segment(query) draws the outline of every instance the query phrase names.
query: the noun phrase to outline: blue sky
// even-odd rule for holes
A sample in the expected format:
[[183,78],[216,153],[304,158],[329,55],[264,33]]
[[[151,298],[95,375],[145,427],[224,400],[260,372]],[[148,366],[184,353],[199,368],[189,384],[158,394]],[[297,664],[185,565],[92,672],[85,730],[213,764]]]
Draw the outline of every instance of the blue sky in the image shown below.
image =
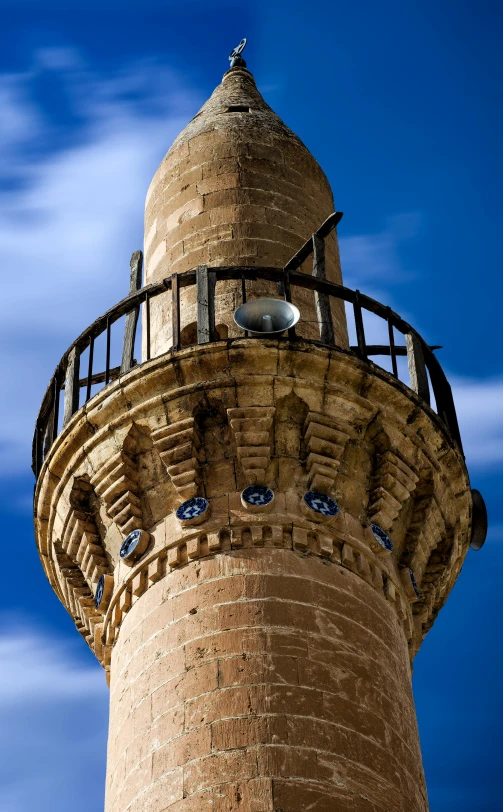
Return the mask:
[[415,662],[414,687],[432,812],[500,811],[501,707],[500,583],[503,557],[503,523],[499,511],[503,461],[503,369],[500,346],[502,175],[502,79],[500,47],[503,10],[499,2],[450,0],[339,4],[324,2],[137,2],[0,0],[3,32],[0,60],[0,231],[3,301],[0,325],[2,390],[0,396],[0,493],[5,571],[0,607],[0,735],[3,757],[0,767],[0,808],[8,812],[102,809],[108,694],[101,672],[46,582],[34,546],[30,507],[33,479],[29,469],[32,426],[45,386],[59,357],[81,329],[127,292],[129,256],[142,242],[143,201],[151,176],[173,139],[220,81],[230,49],[247,35],[246,59],[265,98],[314,153],[332,183],[337,208],[345,212],[339,231],[345,281],[393,306],[432,343],[444,345],[439,356],[452,381],[472,483],[484,493],[490,511],[491,531],[483,551],[469,553],[459,581]]

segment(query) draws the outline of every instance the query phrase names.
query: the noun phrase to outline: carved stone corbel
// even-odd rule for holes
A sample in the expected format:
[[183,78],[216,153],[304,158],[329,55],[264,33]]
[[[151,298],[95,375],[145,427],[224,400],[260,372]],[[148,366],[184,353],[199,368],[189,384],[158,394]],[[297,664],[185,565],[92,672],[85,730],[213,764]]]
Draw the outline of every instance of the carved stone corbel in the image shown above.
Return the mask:
[[234,408],[226,409],[231,429],[237,448],[237,455],[242,472],[249,484],[264,484],[266,470],[270,460],[272,440],[271,433],[275,408],[271,407],[254,407]]
[[409,499],[416,486],[419,479],[414,462],[414,447],[406,437],[401,438],[400,449],[394,447],[385,433],[381,431],[377,438],[375,456],[373,481],[368,504],[368,513],[370,521],[376,524],[384,530],[388,531],[398,516],[403,506]]
[[304,427],[304,442],[308,451],[306,466],[308,474],[308,487],[313,490],[328,493],[334,486],[337,473],[348,441],[355,436],[355,429],[335,419],[319,413],[309,412]]
[[155,447],[179,496],[184,501],[197,495],[201,487],[200,464],[202,453],[202,444],[200,435],[195,419],[191,417],[176,422],[168,426],[155,430],[152,434],[152,439]]
[[107,513],[115,522],[125,537],[134,529],[143,528],[143,521],[138,483],[138,469],[136,461],[137,445],[133,429],[124,438],[122,449],[111,457],[104,466],[102,466],[92,478],[91,482],[96,492],[105,503]]

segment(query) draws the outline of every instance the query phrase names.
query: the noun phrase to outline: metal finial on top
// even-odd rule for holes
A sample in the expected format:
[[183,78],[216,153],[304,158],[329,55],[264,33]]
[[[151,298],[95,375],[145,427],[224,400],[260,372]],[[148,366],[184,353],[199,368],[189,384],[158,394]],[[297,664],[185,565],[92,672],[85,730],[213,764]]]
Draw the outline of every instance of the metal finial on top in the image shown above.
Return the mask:
[[230,63],[230,68],[238,66],[242,67],[246,67],[246,61],[240,56],[245,47],[247,43],[247,39],[243,38],[237,47],[233,49],[229,57]]

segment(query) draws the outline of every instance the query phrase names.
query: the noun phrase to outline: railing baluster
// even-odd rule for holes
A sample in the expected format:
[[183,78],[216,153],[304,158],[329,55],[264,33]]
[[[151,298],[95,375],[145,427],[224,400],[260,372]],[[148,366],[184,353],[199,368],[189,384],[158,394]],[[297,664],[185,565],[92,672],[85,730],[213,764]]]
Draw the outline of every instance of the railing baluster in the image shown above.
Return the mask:
[[54,401],[53,420],[52,435],[53,441],[58,436],[59,420],[60,403],[61,383],[61,374],[59,368],[55,375],[54,382]]
[[90,342],[89,349],[88,372],[87,385],[86,398],[86,402],[90,399],[91,395],[92,379],[93,361],[94,351],[94,337],[91,337]]
[[56,376],[55,375],[52,388],[52,403],[45,424],[46,428],[43,434],[43,458],[45,458],[53,442],[55,436],[54,429],[54,414],[55,408],[56,386],[55,387]]
[[171,275],[172,306],[171,310],[172,320],[172,347],[173,351],[178,351],[180,344],[180,302],[178,278],[177,272]]
[[394,340],[394,336],[392,320],[391,314],[392,312],[390,307],[388,307],[388,320],[387,318],[388,325],[389,343],[393,374],[398,379],[398,372],[396,350]]
[[106,360],[105,381],[105,385],[109,384],[110,378],[110,356],[111,334],[111,326],[110,319],[107,319],[106,336]]
[[[242,304],[245,304],[247,300],[246,287],[246,280],[244,274],[243,274],[241,278],[241,288],[242,300]],[[244,337],[247,338],[248,336],[248,332],[246,329],[244,332]]]
[[35,445],[34,454],[34,462],[35,474],[37,478],[42,467],[43,459],[43,443],[42,430],[37,423],[35,430],[34,445]]
[[151,337],[150,330],[151,326],[150,321],[150,298],[147,292],[145,301],[146,313],[146,361],[150,360],[151,356]]
[[359,290],[356,290],[353,304],[355,325],[358,349],[358,354],[361,360],[368,361],[366,346],[362,311],[360,301],[360,294]]
[[68,362],[66,371],[65,386],[64,410],[63,425],[65,426],[79,407],[79,395],[80,391],[79,380],[80,358],[80,350],[74,346],[70,352],[68,358]]
[[[292,271],[297,270],[310,255],[313,249],[313,245],[312,238],[309,238],[306,242],[286,264],[285,269]],[[343,214],[342,212],[333,212],[324,222],[317,231],[316,234],[322,238],[327,237],[333,229],[335,229],[342,218]]]
[[[324,266],[323,239],[328,231],[328,220],[327,231],[320,229],[310,238],[310,251],[313,255],[313,275],[290,271],[288,265],[281,269],[271,267],[225,266],[213,270],[204,265],[145,287],[136,294],[131,294],[94,322],[77,340],[70,351],[64,355],[42,404],[35,428],[32,465],[38,476],[44,458],[58,434],[61,389],[64,388],[63,427],[79,408],[80,387],[86,387],[86,402],[91,397],[93,385],[114,380],[123,370],[123,366],[110,369],[111,337],[111,326],[120,317],[134,315],[133,311],[145,303],[146,361],[151,358],[151,336],[150,299],[172,288],[173,316],[173,347],[180,347],[180,288],[197,285],[197,342],[203,344],[215,340],[215,280],[241,280],[241,291],[243,303],[247,301],[246,280],[263,279],[281,284],[285,301],[292,302],[292,284],[315,293],[317,297],[317,315],[325,329],[320,335],[323,341],[330,341],[331,316],[322,316],[322,302],[326,298],[328,309],[333,298],[353,304],[357,343],[351,350],[364,361],[374,355],[390,355],[393,373],[398,378],[398,357],[407,354],[410,374],[410,386],[425,402],[430,403],[430,390],[434,396],[438,414],[457,445],[462,448],[451,389],[439,363],[431,351],[438,347],[428,347],[414,330],[395,313],[378,302],[325,279]],[[387,321],[389,340],[387,345],[366,345],[361,302],[367,310]],[[95,338],[106,331],[106,371],[93,374]],[[81,347],[89,347],[88,373],[86,378],[79,380]],[[394,329],[405,335],[406,346],[395,345]],[[134,333],[126,353],[123,345],[123,364],[132,358],[128,349],[134,345]],[[141,254],[136,251],[137,263],[133,266],[138,272]],[[288,330],[289,339],[296,338],[295,328]],[[297,253],[295,263],[300,259]]]
[[[333,323],[329,297],[327,294],[314,291],[315,306],[319,325],[320,334],[320,338],[323,343],[330,344],[335,344]],[[325,255],[325,240],[316,233],[312,235],[313,247],[313,269],[312,273],[313,277],[324,280],[326,279]]]
[[52,422],[52,411],[49,416],[49,422],[46,429],[45,436],[43,439],[43,458],[45,459],[49,451],[52,444],[51,431],[50,425]]
[[463,451],[456,411],[451,387],[446,377],[438,360],[431,351],[427,351],[427,366],[430,376],[433,392],[435,399],[437,413],[447,427],[452,437],[459,447],[461,451]]
[[215,331],[215,301],[214,303],[216,278],[214,271],[210,271],[206,265],[201,265],[197,267],[196,276],[197,300],[197,328],[198,344],[210,343],[213,340]]
[[[134,355],[134,349],[139,311],[139,307],[137,307],[127,313],[124,336],[122,358],[120,373],[123,374],[133,367]],[[131,294],[141,289],[143,256],[142,251],[135,251],[131,257],[130,266],[130,284],[129,293]]]
[[[283,284],[284,298],[287,303],[292,303],[290,278],[289,271],[286,267],[283,270]],[[288,329],[288,336],[291,341],[296,338],[295,326]]]
[[58,434],[59,408],[60,386],[59,376],[59,372],[56,371],[53,382],[53,398],[51,410],[47,422],[47,429],[45,436],[43,453],[44,459]]
[[428,404],[430,404],[430,397],[429,384],[426,369],[422,345],[422,341],[416,332],[405,333],[405,338],[410,379],[410,388],[414,391]]

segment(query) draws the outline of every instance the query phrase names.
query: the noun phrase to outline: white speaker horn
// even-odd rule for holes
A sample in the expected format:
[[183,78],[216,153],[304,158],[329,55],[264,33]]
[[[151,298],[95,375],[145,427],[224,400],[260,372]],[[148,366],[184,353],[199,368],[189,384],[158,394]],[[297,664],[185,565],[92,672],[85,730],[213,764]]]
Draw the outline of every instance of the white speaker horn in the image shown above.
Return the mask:
[[265,298],[259,298],[246,302],[234,311],[234,320],[238,327],[255,336],[276,336],[296,325],[300,318],[300,312],[296,306],[281,299]]

